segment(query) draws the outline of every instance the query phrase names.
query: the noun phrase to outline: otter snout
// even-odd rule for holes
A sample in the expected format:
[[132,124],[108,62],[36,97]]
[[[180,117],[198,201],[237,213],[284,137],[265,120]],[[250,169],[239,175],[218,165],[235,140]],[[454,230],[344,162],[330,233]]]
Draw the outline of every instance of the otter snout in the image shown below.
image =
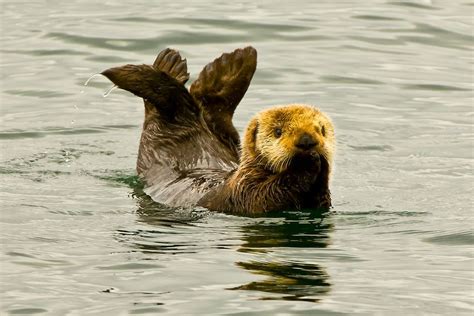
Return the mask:
[[308,133],[304,133],[297,141],[295,145],[298,148],[304,150],[309,150],[313,148],[318,144],[316,140],[310,135]]

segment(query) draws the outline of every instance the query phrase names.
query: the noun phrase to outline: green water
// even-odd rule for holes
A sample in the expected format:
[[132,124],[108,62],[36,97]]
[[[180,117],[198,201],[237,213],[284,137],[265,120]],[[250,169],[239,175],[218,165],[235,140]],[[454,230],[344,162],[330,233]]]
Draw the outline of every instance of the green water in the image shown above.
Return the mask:
[[[127,315],[131,314],[206,315],[470,315],[474,312],[473,159],[473,1],[295,1],[284,3],[269,1],[228,2],[224,1],[131,1],[35,1],[1,0],[1,10],[0,220],[1,252],[0,263],[1,315]],[[295,102],[314,104],[330,115],[335,123],[338,143],[335,172],[331,185],[334,207],[329,215],[306,212],[285,212],[262,218],[249,218],[210,213],[203,210],[176,210],[155,204],[142,193],[134,168],[144,110],[140,100],[127,92],[116,90],[105,99],[102,95],[111,85],[105,78],[96,78],[86,87],[82,84],[93,74],[125,63],[151,63],[160,49],[175,47],[187,59],[192,81],[205,64],[226,51],[252,44],[259,52],[258,67],[253,81],[233,120],[241,133],[253,113],[270,106]]]

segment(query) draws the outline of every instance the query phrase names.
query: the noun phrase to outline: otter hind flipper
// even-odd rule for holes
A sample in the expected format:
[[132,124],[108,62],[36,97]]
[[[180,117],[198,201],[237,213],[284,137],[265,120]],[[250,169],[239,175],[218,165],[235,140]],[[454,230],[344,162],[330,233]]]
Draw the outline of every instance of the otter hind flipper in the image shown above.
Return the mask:
[[242,49],[237,49],[231,53],[225,53],[204,67],[196,81],[194,81],[190,88],[190,92],[195,101],[200,105],[204,112],[205,119],[210,128],[219,139],[230,149],[237,152],[240,141],[238,133],[232,123],[232,117],[237,106],[245,94],[248,88],[256,68],[257,60],[257,52],[253,47],[249,46]]
[[[101,73],[120,88],[128,91],[144,99],[146,103],[152,104],[160,114],[164,115],[169,119],[175,119],[176,114],[181,116],[192,113],[193,118],[201,112],[196,104],[183,84],[176,79],[164,72],[148,65],[133,65],[129,64],[123,66],[111,68],[106,70]],[[174,72],[180,75],[181,72]]]
[[166,73],[170,76],[174,78],[179,82],[184,85],[189,79],[189,74],[187,71],[187,66],[186,59],[183,59],[178,51],[168,48],[167,48],[159,53],[153,64],[153,68],[162,71]]
[[191,95],[207,109],[212,110],[219,110],[232,116],[235,109],[243,97],[247,90],[256,68],[257,58],[257,52],[253,47],[249,46],[242,49],[237,49],[231,53],[225,53],[204,67],[199,76],[193,83],[190,88]]

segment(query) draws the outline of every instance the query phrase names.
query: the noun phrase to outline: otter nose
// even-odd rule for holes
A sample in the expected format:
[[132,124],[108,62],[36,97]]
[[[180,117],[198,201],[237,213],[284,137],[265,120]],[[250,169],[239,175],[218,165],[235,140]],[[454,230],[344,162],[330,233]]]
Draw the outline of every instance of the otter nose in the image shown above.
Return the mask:
[[312,148],[317,144],[313,137],[310,135],[306,133],[304,133],[298,140],[295,145],[299,148],[303,150],[308,150]]

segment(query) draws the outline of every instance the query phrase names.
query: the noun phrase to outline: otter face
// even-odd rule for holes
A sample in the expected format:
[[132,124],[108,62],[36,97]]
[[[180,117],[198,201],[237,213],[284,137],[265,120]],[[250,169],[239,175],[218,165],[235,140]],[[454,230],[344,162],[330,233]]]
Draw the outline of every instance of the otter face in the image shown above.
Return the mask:
[[334,150],[334,128],[329,118],[323,113],[314,107],[302,105],[289,105],[282,107],[272,108],[259,113],[250,123],[244,139],[242,157],[246,158],[254,159],[264,164],[266,168],[278,173],[286,170],[293,163],[304,161],[310,161],[319,162],[320,158],[326,160],[330,169]]

